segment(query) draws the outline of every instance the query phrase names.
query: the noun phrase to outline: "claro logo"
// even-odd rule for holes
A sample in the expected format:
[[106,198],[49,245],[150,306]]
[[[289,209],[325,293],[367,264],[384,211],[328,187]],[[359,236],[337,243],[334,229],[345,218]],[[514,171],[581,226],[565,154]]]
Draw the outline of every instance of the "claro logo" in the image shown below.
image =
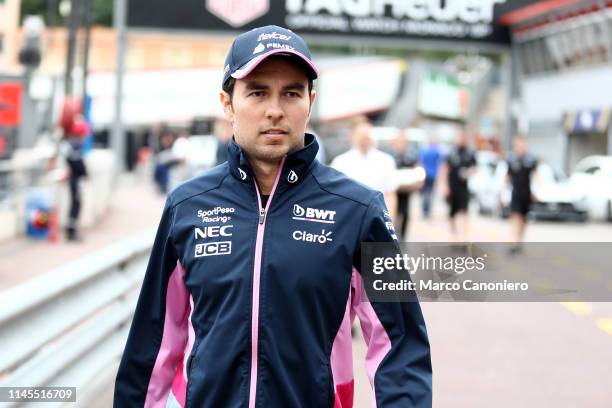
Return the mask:
[[297,241],[310,242],[324,244],[332,241],[331,234],[332,236],[332,231],[326,232],[324,228],[320,234],[313,234],[306,231],[294,231],[292,235],[293,239]]
[[232,231],[233,225],[226,225],[222,226],[210,226],[201,228],[195,227],[195,239],[201,239],[219,237],[227,237],[232,236]]

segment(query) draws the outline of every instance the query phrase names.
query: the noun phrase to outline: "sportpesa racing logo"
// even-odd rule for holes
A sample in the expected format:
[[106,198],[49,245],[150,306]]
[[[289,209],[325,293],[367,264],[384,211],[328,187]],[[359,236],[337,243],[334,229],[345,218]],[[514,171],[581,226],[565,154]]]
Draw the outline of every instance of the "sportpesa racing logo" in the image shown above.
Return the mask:
[[323,223],[333,224],[335,223],[334,219],[337,211],[318,209],[309,207],[305,208],[297,204],[294,204],[293,209],[293,219],[295,220],[316,222]]
[[236,210],[233,208],[224,208],[219,206],[209,210],[198,210],[197,215],[200,219],[201,218],[203,223],[218,222],[226,223],[233,218],[229,215],[225,214],[233,214]]

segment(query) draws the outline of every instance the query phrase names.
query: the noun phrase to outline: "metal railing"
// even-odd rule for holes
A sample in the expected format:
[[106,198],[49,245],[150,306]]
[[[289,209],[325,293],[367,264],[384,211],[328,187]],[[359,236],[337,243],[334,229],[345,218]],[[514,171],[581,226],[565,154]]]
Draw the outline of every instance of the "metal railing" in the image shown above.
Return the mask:
[[81,258],[14,288],[0,293],[0,386],[23,387],[64,386],[77,387],[77,402],[80,389],[85,388],[112,363],[118,361],[123,350],[153,240],[153,230],[116,243],[99,251]]

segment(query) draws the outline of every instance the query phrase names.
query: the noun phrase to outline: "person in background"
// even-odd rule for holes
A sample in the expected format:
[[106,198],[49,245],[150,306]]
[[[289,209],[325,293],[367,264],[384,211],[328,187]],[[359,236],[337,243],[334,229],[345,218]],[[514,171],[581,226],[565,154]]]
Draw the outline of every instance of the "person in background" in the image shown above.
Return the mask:
[[444,196],[450,207],[450,223],[451,235],[453,242],[465,242],[467,238],[469,226],[468,211],[469,198],[468,181],[476,166],[475,152],[469,147],[467,135],[463,131],[459,133],[456,145],[451,151],[447,157],[442,170],[444,182],[443,186]]
[[532,200],[531,182],[533,177],[537,182],[537,171],[538,159],[527,152],[527,141],[524,136],[519,135],[515,137],[513,142],[514,152],[507,157],[508,167],[507,181],[511,183],[512,187],[512,191],[510,207],[511,211],[510,220],[513,236],[513,245],[509,251],[514,254],[520,252],[525,232],[527,217]]
[[217,146],[215,165],[221,164],[227,161],[228,150],[228,146],[232,138],[232,128],[230,123],[224,118],[219,118],[215,120],[213,132],[216,137],[218,141]]
[[[393,149],[392,154],[395,160],[396,165],[398,169],[408,168],[412,168],[418,165],[419,159],[417,152],[410,147],[408,136],[403,128],[398,134],[397,137],[392,140],[391,145]],[[408,235],[407,229],[409,224],[410,214],[410,201],[411,191],[398,191],[397,196],[397,203],[398,201],[397,211],[396,226],[399,226],[399,235],[400,239],[405,240]]]
[[429,143],[419,151],[419,160],[425,170],[426,176],[424,184],[421,190],[422,207],[423,217],[426,219],[430,218],[432,205],[432,197],[442,155],[439,147],[433,134],[429,139]]
[[175,137],[170,131],[165,131],[160,138],[160,151],[155,156],[154,179],[160,193],[165,195],[168,191],[168,189],[170,174],[170,168],[180,161],[173,155],[172,148]]
[[391,219],[395,219],[397,207],[397,194],[398,184],[395,176],[396,168],[395,161],[392,156],[376,148],[376,143],[372,133],[372,125],[366,117],[357,117],[353,123],[351,130],[352,148],[348,151],[334,158],[330,166],[342,172],[351,178],[367,186],[383,193],[386,205],[391,215]]
[[66,150],[65,155],[69,170],[69,175],[68,179],[70,195],[70,204],[68,220],[66,230],[67,240],[75,242],[81,241],[82,239],[78,232],[78,221],[81,205],[81,200],[80,179],[87,176],[87,170],[83,155],[83,140],[89,133],[89,127],[86,121],[81,115],[77,115],[72,125],[71,130],[66,140],[65,148]]

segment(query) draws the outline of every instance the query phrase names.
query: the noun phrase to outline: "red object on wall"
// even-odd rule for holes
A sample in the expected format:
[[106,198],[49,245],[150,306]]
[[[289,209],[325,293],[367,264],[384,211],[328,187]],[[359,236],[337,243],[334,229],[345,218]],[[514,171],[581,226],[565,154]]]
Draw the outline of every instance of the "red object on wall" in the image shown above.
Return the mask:
[[22,92],[23,88],[21,83],[15,82],[5,82],[0,84],[0,126],[14,128],[19,126],[21,119],[21,108]]

